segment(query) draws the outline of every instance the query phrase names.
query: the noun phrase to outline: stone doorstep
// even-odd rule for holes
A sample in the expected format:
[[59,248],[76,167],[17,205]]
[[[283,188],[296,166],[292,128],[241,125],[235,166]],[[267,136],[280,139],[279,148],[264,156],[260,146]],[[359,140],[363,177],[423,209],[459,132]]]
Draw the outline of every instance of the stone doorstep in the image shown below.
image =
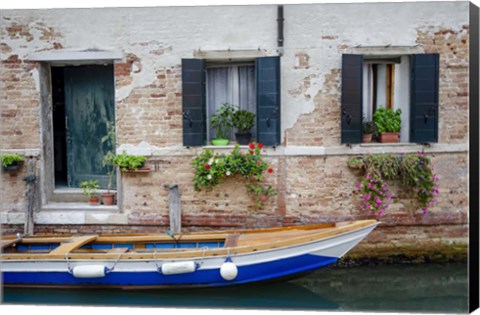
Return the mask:
[[[98,205],[92,206],[85,202],[79,203],[72,203],[52,202],[46,205],[43,205],[40,211],[36,212],[34,220],[35,224],[68,224],[75,225],[96,224],[100,224],[104,225],[108,224],[117,225],[124,225],[128,224],[128,217],[125,213],[120,213],[119,207],[115,205],[113,206]],[[25,214],[21,212],[2,212],[0,215],[0,224],[24,224],[25,220]]]

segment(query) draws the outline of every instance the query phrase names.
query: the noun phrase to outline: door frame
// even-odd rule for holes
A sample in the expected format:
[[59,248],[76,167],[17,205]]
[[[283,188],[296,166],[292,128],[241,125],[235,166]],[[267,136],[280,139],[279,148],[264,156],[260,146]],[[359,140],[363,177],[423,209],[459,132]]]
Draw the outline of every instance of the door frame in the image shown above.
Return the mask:
[[[123,53],[117,52],[102,52],[102,58],[96,60],[92,59],[92,52],[77,52],[72,55],[76,58],[69,60],[68,56],[60,55],[54,53],[42,55],[42,58],[36,57],[32,61],[38,61],[38,71],[40,114],[39,125],[41,133],[40,137],[41,145],[41,162],[39,166],[41,206],[46,205],[52,198],[55,192],[54,144],[53,129],[53,115],[51,67],[64,66],[91,65],[97,65],[114,64],[116,60],[123,60]],[[117,207],[122,210],[122,189],[120,172],[117,172]],[[114,95],[115,104],[114,111],[116,118],[116,96]],[[84,58],[78,59],[84,53]],[[117,88],[114,85],[114,94]]]

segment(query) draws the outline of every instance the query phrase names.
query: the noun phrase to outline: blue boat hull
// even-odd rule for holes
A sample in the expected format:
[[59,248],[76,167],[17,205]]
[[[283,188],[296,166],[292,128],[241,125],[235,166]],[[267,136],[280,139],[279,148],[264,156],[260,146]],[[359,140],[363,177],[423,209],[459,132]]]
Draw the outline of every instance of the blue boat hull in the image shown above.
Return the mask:
[[222,278],[218,269],[199,269],[193,272],[173,275],[165,275],[155,271],[141,272],[115,272],[107,273],[104,277],[92,278],[76,278],[68,272],[3,272],[3,278],[4,286],[49,286],[58,287],[62,286],[79,287],[112,287],[135,288],[174,287],[190,287],[207,286],[211,287],[243,284],[288,277],[312,271],[334,263],[339,259],[335,257],[320,256],[309,254],[303,255],[238,267],[238,275],[233,281],[227,281]]

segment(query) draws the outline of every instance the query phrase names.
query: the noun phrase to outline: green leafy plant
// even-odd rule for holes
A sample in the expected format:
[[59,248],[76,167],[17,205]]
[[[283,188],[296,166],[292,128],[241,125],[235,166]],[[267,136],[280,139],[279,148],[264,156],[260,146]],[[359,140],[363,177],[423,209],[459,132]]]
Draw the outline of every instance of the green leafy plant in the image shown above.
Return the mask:
[[84,181],[80,183],[80,187],[82,188],[83,192],[84,195],[89,197],[89,198],[97,196],[97,190],[99,187],[98,181],[96,180],[91,180],[87,181]]
[[232,117],[236,110],[236,108],[228,103],[224,103],[216,112],[211,118],[210,123],[212,128],[216,129],[216,139],[228,139],[230,134],[231,129],[233,126]]
[[102,165],[107,169],[107,173],[109,177],[107,188],[109,192],[112,187],[113,177],[115,174],[115,165],[114,161],[115,157],[116,142],[115,127],[115,123],[108,121],[106,121],[106,125],[107,133],[104,137],[101,138],[101,142],[107,144],[112,150],[107,151],[102,160]]
[[129,170],[136,170],[144,165],[147,157],[141,156],[128,155],[125,151],[121,153],[123,154],[118,155],[113,158],[113,163],[118,166],[122,171]]
[[377,109],[373,115],[373,120],[376,128],[379,133],[396,133],[400,132],[401,128],[401,112],[400,108],[395,111],[390,108],[387,109],[382,107]]
[[255,114],[246,110],[244,110],[240,109],[240,110],[235,111],[232,116],[232,121],[233,127],[237,129],[238,133],[248,133],[255,123]]
[[366,169],[376,169],[380,171],[382,178],[387,179],[393,180],[398,178],[399,171],[400,159],[392,154],[373,154],[365,157],[364,161]]
[[224,178],[238,174],[244,177],[247,181],[247,190],[251,191],[252,188],[259,189],[264,189],[262,182],[264,172],[272,173],[273,169],[264,161],[261,154],[262,144],[256,144],[250,143],[248,152],[243,152],[237,144],[230,154],[215,154],[209,149],[205,150],[192,161],[192,165],[194,169],[194,176],[193,180],[194,188],[197,192],[204,188],[208,191],[219,185]]
[[14,165],[19,162],[23,161],[24,159],[23,157],[17,154],[5,154],[0,156],[1,160],[2,166],[6,167]]
[[360,156],[361,157],[354,157],[349,159],[347,163],[349,168],[356,169],[363,169],[365,166],[364,158]]
[[267,199],[276,195],[276,190],[271,186],[264,186],[252,183],[248,183],[247,186],[247,190],[250,194],[254,196],[254,198],[255,204],[257,208],[262,208]]
[[374,134],[375,132],[375,124],[371,121],[367,121],[363,122],[363,133],[366,134]]

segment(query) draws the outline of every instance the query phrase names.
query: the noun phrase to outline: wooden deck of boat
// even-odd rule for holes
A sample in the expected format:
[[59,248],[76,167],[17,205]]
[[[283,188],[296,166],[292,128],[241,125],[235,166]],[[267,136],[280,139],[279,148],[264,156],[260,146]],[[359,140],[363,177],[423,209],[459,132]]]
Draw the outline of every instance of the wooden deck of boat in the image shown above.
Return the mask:
[[[346,222],[334,224],[325,224],[274,228],[259,230],[240,230],[178,234],[174,235],[175,239],[166,234],[133,234],[125,235],[39,236],[30,236],[20,239],[16,237],[4,238],[1,243],[1,248],[5,249],[15,244],[27,244],[58,243],[59,246],[48,252],[2,253],[2,260],[47,259],[63,259],[67,256],[71,259],[118,259],[119,255],[124,259],[142,259],[187,258],[202,256],[213,256],[244,253],[272,249],[315,241],[369,226],[378,222],[374,220],[361,220],[363,221]],[[220,241],[225,243],[224,247],[212,248],[205,250],[201,248],[177,248],[157,250],[145,248],[145,243],[149,242],[191,242]],[[90,243],[101,244],[119,244],[126,243],[139,245],[131,249],[125,248],[114,248],[102,251],[96,251],[79,248]]]

